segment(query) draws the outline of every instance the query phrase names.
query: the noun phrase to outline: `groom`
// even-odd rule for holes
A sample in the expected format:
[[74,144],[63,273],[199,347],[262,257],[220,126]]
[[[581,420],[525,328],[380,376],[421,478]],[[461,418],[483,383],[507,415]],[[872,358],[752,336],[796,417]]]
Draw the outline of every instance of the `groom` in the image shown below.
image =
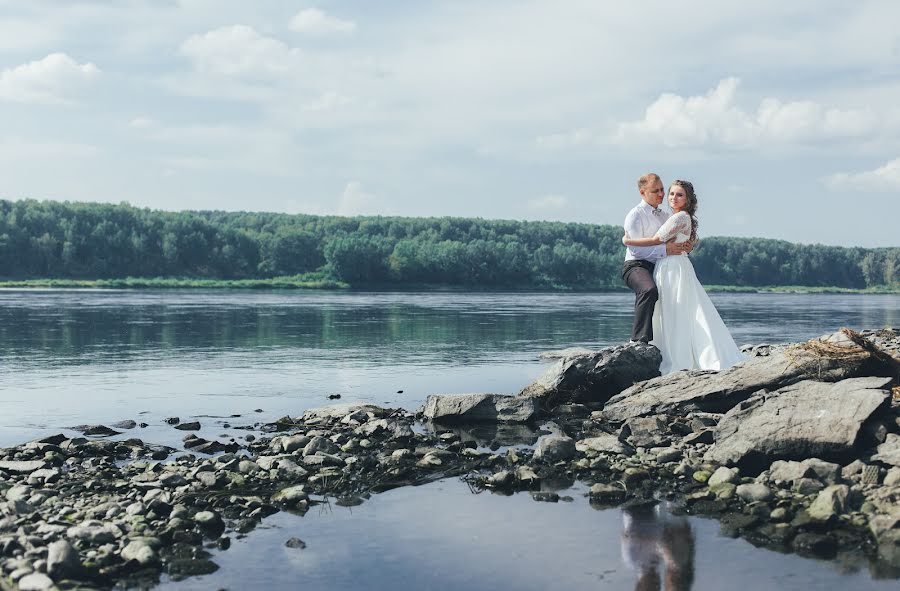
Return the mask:
[[[633,328],[631,338],[632,342],[648,343],[653,339],[652,320],[655,305],[658,298],[658,292],[653,278],[654,264],[667,255],[673,255],[691,251],[692,247],[690,241],[679,244],[672,241],[664,244],[644,247],[627,246],[622,276],[626,284],[635,294],[635,308]],[[670,214],[658,208],[664,199],[665,189],[659,176],[654,173],[648,173],[638,178],[638,187],[642,201],[627,214],[624,223],[624,230],[628,236],[636,238],[651,238],[668,218]]]

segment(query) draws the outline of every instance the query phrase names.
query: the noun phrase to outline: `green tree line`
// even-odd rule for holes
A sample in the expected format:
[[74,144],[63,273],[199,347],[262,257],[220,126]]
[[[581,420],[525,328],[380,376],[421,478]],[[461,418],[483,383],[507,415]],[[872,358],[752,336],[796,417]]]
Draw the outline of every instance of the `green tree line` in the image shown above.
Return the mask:
[[[0,200],[0,277],[7,279],[55,278],[182,277],[244,279],[314,274],[360,286],[431,284],[498,287],[550,287],[584,289],[621,288],[620,272],[624,250],[619,226],[570,223],[448,218],[342,217],[249,212],[196,211],[165,212],[124,205],[26,200]],[[792,285],[855,288],[895,286],[900,279],[900,248],[871,249],[797,244],[771,239],[712,237],[703,239],[692,256],[700,280],[709,284],[748,286]]]

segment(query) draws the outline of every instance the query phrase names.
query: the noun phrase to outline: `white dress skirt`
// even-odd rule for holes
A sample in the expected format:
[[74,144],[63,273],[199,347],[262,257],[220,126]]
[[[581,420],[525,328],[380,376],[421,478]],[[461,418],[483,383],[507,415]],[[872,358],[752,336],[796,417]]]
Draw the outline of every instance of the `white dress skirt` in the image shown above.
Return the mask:
[[[654,339],[650,342],[662,352],[660,371],[663,375],[686,369],[719,370],[726,369],[746,358],[740,351],[709,297],[697,278],[691,261],[687,255],[666,256],[655,265],[654,278],[659,294],[652,321]],[[665,241],[675,236],[676,242],[687,241],[691,233],[691,218],[686,212],[679,212],[669,218],[656,234]]]

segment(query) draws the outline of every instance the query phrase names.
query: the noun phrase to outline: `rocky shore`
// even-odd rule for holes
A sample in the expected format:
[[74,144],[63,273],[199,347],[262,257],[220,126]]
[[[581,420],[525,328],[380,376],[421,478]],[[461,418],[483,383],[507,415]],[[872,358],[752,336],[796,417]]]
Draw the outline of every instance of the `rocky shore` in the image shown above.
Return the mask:
[[[282,510],[303,513],[316,503],[360,504],[373,493],[453,476],[465,478],[474,489],[498,492],[531,491],[536,501],[560,501],[552,483],[581,481],[589,487],[589,502],[600,507],[670,498],[687,513],[716,516],[727,534],[743,536],[756,545],[822,557],[867,561],[886,576],[900,576],[900,335],[892,330],[854,332],[845,330],[801,344],[747,347],[748,361],[722,372],[685,372],[659,377],[659,352],[651,346],[632,344],[595,351],[579,349],[559,352],[552,368],[517,395],[476,394],[431,396],[418,412],[350,404],[334,405],[257,426],[241,441],[206,440],[198,435],[199,424],[169,421],[186,432],[181,450],[118,437],[127,427],[84,426],[82,438],[57,435],[0,451],[0,589],[150,587],[165,573],[174,580],[217,570],[210,551],[227,550],[233,538],[247,536],[267,516]],[[285,543],[300,550],[305,542],[294,537]]]

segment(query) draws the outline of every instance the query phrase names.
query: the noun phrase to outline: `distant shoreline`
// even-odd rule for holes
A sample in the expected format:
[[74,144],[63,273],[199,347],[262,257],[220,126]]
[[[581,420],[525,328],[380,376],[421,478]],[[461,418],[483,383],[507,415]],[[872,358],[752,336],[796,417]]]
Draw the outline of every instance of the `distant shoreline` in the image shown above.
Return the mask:
[[[230,289],[343,290],[368,291],[402,291],[499,292],[576,293],[618,293],[627,292],[627,288],[580,288],[568,286],[455,286],[428,284],[399,285],[395,284],[377,284],[354,286],[341,281],[326,279],[308,280],[292,277],[283,277],[252,279],[216,279],[164,277],[160,278],[143,278],[128,277],[115,279],[69,279],[49,278],[0,281],[0,289]],[[791,294],[900,294],[900,286],[890,288],[885,286],[861,289],[827,286],[760,286],[706,285],[706,290],[711,293],[768,293]]]

